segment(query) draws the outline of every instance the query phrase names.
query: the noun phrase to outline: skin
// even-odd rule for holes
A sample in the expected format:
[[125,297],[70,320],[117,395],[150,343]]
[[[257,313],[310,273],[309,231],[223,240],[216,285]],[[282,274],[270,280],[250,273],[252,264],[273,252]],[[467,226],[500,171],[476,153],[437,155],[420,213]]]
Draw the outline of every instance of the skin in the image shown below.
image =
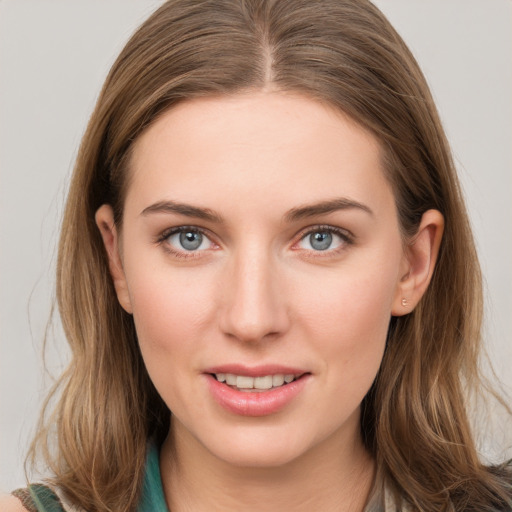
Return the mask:
[[[156,388],[173,413],[171,431],[161,450],[161,471],[166,498],[172,512],[224,510],[363,510],[374,476],[374,462],[364,448],[360,433],[360,404],[376,376],[382,358],[390,316],[408,314],[419,301],[430,280],[442,234],[443,220],[439,211],[426,211],[415,239],[406,245],[401,237],[393,194],[381,168],[381,150],[375,138],[344,115],[304,96],[274,92],[253,92],[234,96],[195,100],[183,103],[162,115],[136,142],[132,158],[122,226],[114,226],[111,206],[103,205],[95,216],[109,255],[111,272],[121,306],[133,315],[145,364]],[[292,365],[310,374],[302,392],[277,413],[255,417],[240,416],[224,409],[211,397],[204,369],[226,363]],[[199,250],[189,251],[180,246],[179,235],[169,235],[169,229],[192,226],[205,232]],[[341,198],[351,206],[290,219],[295,209]],[[202,218],[195,212],[161,210],[162,201],[184,203],[213,212],[217,218]],[[309,235],[326,233],[333,228],[332,245],[321,251],[314,248]]]
[[26,512],[27,508],[23,507],[20,501],[17,497],[10,495],[0,495],[0,510],[7,512]]

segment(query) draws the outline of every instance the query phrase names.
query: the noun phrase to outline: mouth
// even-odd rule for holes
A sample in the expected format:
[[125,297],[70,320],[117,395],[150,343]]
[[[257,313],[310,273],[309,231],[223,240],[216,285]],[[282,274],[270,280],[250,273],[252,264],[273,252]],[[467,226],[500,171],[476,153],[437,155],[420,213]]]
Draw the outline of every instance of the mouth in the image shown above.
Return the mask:
[[243,392],[263,392],[281,388],[286,386],[306,375],[305,373],[293,374],[286,374],[280,373],[254,377],[245,375],[239,375],[231,373],[212,373],[211,376],[216,379],[219,383],[223,383],[235,390]]
[[254,417],[271,415],[286,409],[298,400],[308,387],[312,374],[301,370],[270,365],[264,367],[252,368],[236,365],[231,365],[227,367],[211,368],[205,374],[209,391],[213,399],[223,408],[229,412],[239,416],[250,416]]

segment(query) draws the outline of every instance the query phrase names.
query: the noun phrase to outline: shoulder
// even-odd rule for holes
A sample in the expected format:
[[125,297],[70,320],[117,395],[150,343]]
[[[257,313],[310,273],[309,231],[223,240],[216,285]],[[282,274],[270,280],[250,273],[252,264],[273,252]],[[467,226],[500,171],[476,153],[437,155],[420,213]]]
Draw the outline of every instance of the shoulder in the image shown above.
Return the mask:
[[29,512],[22,504],[21,500],[17,497],[13,495],[6,495],[2,494],[4,495],[0,495],[0,510],[3,512]]

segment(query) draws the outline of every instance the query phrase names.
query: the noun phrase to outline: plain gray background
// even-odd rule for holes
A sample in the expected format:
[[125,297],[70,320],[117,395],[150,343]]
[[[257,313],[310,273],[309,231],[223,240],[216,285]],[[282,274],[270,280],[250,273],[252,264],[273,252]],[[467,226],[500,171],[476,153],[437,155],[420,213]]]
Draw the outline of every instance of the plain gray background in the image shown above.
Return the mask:
[[[24,484],[22,462],[36,421],[38,409],[51,381],[43,372],[41,349],[52,300],[56,237],[67,184],[82,133],[106,73],[134,28],[162,2],[157,0],[0,0],[0,489],[7,490]],[[512,1],[505,0],[377,0],[378,5],[406,40],[422,67],[431,86],[454,151],[472,219],[486,281],[486,342],[498,374],[510,389],[512,385],[512,121]],[[57,326],[50,334],[48,367],[55,374],[66,360],[66,346]],[[503,457],[500,442],[512,443],[512,432],[483,439],[482,452],[489,457]],[[499,425],[502,419],[490,417]]]

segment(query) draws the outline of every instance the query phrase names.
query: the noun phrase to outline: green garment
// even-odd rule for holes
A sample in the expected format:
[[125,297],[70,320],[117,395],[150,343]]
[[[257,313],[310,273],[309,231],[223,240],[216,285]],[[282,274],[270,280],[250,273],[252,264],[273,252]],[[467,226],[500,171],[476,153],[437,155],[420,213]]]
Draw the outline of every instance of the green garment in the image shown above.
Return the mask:
[[169,512],[165,500],[162,485],[159,463],[159,454],[155,445],[151,444],[148,451],[142,494],[141,498],[138,504],[137,512]]
[[[162,485],[159,464],[159,454],[155,445],[151,444],[148,448],[145,472],[141,497],[137,507],[137,512],[169,512],[165,500]],[[64,506],[59,498],[52,489],[42,484],[32,484],[27,488],[15,490],[12,494],[18,497],[24,506],[30,512],[65,512],[69,509]]]

